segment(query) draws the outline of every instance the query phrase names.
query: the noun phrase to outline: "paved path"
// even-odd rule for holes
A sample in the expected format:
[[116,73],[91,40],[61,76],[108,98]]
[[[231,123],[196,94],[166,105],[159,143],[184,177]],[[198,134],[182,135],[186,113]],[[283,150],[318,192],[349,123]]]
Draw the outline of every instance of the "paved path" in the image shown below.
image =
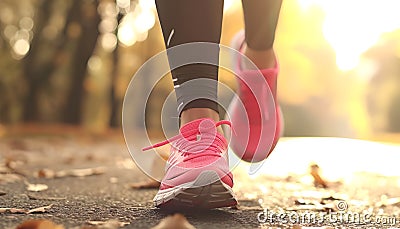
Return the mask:
[[[395,227],[390,219],[397,215],[396,227],[400,227],[400,172],[397,166],[400,151],[398,146],[389,146],[339,139],[307,139],[288,139],[281,142],[277,150],[263,167],[262,175],[248,176],[246,166],[242,165],[235,170],[235,191],[241,205],[239,209],[227,208],[203,212],[182,212],[190,223],[197,228],[292,228],[301,223],[314,227],[328,225],[334,220],[338,226],[340,221],[327,213],[370,212],[373,220],[380,218],[387,221],[385,225],[381,224],[377,227]],[[62,225],[66,228],[80,228],[90,221],[106,221],[112,219],[128,223],[124,228],[151,228],[171,213],[154,208],[151,201],[157,189],[133,189],[130,184],[148,180],[133,163],[121,138],[95,137],[68,135],[51,136],[41,134],[37,135],[4,137],[0,141],[0,213],[0,228],[12,228],[28,219],[46,218]],[[300,217],[302,212],[310,212],[318,216],[332,217],[312,223],[302,222],[294,214]],[[22,213],[12,213],[10,208],[28,210],[49,206],[44,212]],[[287,212],[286,218],[282,218],[287,224],[272,221],[271,214]],[[341,220],[345,227],[366,227],[368,226]],[[381,151],[376,153],[382,156],[372,158],[367,149]],[[311,162],[318,163],[320,170],[315,166],[312,175],[309,166]],[[47,190],[35,192],[27,189],[42,189],[46,186],[34,186],[41,183],[47,186]],[[342,206],[348,207],[343,211],[339,211]],[[396,168],[387,168],[396,163]],[[331,151],[341,151],[335,155]],[[358,154],[353,157],[348,154]],[[359,173],[360,169],[367,171]]]

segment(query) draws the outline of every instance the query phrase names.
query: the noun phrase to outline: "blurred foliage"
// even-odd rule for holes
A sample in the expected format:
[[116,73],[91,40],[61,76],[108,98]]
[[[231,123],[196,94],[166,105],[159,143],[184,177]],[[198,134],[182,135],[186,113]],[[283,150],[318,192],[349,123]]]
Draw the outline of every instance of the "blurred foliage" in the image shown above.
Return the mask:
[[[99,14],[97,12],[98,2],[73,0],[73,1],[5,1],[0,2],[3,35],[2,42],[1,56],[11,63],[12,68],[1,68],[1,84],[10,90],[1,91],[2,97],[18,97],[13,100],[2,100],[2,119],[9,122],[26,121],[61,121],[69,123],[76,123],[80,121],[83,93],[83,83],[86,73],[86,65],[94,50],[99,32],[97,28],[100,20]],[[28,21],[26,26],[23,21]]]
[[[147,10],[142,7],[152,7],[144,1],[124,1],[104,0],[99,1],[91,0],[38,0],[16,1],[6,0],[0,2],[0,121],[5,123],[33,122],[82,124],[96,131],[101,131],[111,126],[119,126],[121,121],[121,109],[123,96],[130,79],[137,68],[147,59],[161,50],[163,44],[156,28],[148,32],[156,34],[147,39],[148,31],[154,24],[142,23],[137,26],[142,29],[140,34],[133,34],[129,29],[123,29],[122,24],[126,24],[125,28],[129,27],[138,18],[150,19],[142,16],[150,15],[155,18],[155,9]],[[117,32],[125,32],[118,35],[122,37],[117,45]],[[135,42],[144,40],[142,44],[133,46]]]
[[[278,86],[279,98],[285,116],[285,136],[336,136],[375,139],[388,132],[399,132],[400,115],[399,111],[400,105],[399,95],[400,91],[400,27],[390,32],[383,33],[378,42],[370,47],[367,52],[361,55],[359,64],[352,69],[340,70],[337,63],[336,51],[326,38],[324,32],[324,23],[326,15],[322,7],[314,6],[305,8],[301,3],[307,1],[284,1],[283,4],[276,36],[275,48],[280,64],[280,74]],[[240,4],[225,15],[222,43],[228,46],[232,36],[243,27],[242,19],[237,17],[241,12]],[[380,27],[366,24],[358,24],[360,30],[371,27]],[[348,36],[358,37],[358,30],[356,26]],[[339,11],[337,13],[338,20],[343,16]],[[400,142],[400,137],[398,136],[392,140]],[[343,36],[338,34],[338,40]],[[353,11],[355,17],[358,13]],[[352,42],[349,37],[348,42]]]
[[[152,0],[97,0],[28,0],[24,1],[2,0],[0,4],[0,122],[9,124],[28,122],[61,123],[80,124],[98,133],[110,127],[120,126],[123,95],[133,74],[144,62],[164,48],[159,25]],[[372,138],[378,134],[388,132],[400,132],[400,30],[384,33],[377,42],[360,57],[360,63],[352,69],[342,70],[338,68],[336,51],[324,36],[323,25],[326,16],[322,8],[310,7],[305,10],[298,1],[284,1],[276,38],[275,48],[280,62],[279,97],[285,116],[285,136],[334,136]],[[157,85],[150,98],[147,119],[150,130],[159,132],[161,124],[160,117],[162,104],[173,88],[169,76],[165,76]],[[227,1],[223,27],[222,44],[229,45],[231,37],[243,27],[239,1]],[[220,81],[235,89],[235,78],[226,71],[221,71]],[[144,81],[142,87],[149,87]]]

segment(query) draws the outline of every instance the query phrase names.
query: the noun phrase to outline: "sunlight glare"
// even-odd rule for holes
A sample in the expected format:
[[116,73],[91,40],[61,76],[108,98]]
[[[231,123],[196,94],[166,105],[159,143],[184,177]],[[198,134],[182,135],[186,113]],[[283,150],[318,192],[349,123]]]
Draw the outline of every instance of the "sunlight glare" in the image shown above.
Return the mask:
[[153,11],[146,10],[141,12],[137,15],[135,21],[134,20],[134,25],[138,33],[144,33],[146,32],[154,26],[155,22],[155,16],[153,12]]
[[135,44],[137,40],[135,32],[131,26],[127,25],[121,25],[118,30],[118,38],[120,42],[124,45],[129,46],[131,46]]
[[123,9],[131,7],[130,6],[130,0],[117,0],[116,3],[118,7]]
[[131,13],[126,14],[122,20],[118,28],[118,32],[117,33],[118,39],[123,45],[127,46],[131,46],[136,43],[137,39],[133,26],[133,23],[135,19],[133,12],[129,12]]
[[112,52],[115,48],[117,44],[117,37],[112,33],[106,33],[101,36],[101,44],[104,50],[110,52]]
[[[318,138],[282,138],[275,150],[264,163],[260,171],[253,176],[256,177],[262,174],[285,178],[291,174],[304,175],[310,174],[308,170],[311,163],[316,164],[320,167],[322,176],[330,181],[336,181],[352,179],[351,174],[368,171],[369,172],[386,176],[400,176],[399,171],[395,169],[400,159],[400,145],[382,144],[382,143],[351,139],[341,138],[329,138],[322,137]],[[312,177],[306,176],[302,178],[302,182],[307,183],[311,182]],[[244,169],[248,171],[249,165],[245,164]]]
[[155,9],[155,1],[153,0],[139,0],[139,4],[141,8],[146,10],[147,9]]
[[101,70],[102,64],[102,60],[99,56],[95,55],[91,56],[88,62],[88,66],[89,70],[95,73]]
[[224,12],[225,12],[229,10],[234,5],[235,1],[236,0],[225,0],[224,3],[224,10],[223,8]]
[[13,49],[16,54],[22,57],[23,56],[25,56],[28,52],[30,48],[30,45],[28,41],[24,39],[20,39],[16,41],[13,46]]
[[400,14],[397,12],[400,7],[400,1],[396,0],[384,0],[380,1],[366,0],[327,0],[323,1],[307,0],[298,0],[301,7],[305,8],[316,5],[322,8],[325,13],[325,20],[323,26],[323,32],[326,39],[336,52],[336,60],[338,68],[344,71],[351,70],[358,66],[362,54],[378,42],[383,33],[390,32],[400,28]]

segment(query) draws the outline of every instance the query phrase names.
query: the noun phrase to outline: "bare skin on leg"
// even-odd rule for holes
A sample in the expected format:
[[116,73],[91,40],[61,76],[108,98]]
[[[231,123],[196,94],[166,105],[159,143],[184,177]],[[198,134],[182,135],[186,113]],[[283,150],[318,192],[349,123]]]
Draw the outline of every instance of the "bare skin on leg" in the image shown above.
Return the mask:
[[276,62],[275,57],[275,55],[273,49],[261,50],[256,50],[252,49],[247,46],[246,45],[244,52],[245,55],[260,69],[266,69],[275,67]]
[[[220,119],[219,115],[215,110],[208,108],[189,108],[191,109],[184,110],[181,114],[181,126],[185,125],[185,124],[198,119],[203,118],[209,118],[215,121],[216,122],[220,121]],[[218,132],[223,133],[222,127],[218,126],[220,127],[217,127]]]

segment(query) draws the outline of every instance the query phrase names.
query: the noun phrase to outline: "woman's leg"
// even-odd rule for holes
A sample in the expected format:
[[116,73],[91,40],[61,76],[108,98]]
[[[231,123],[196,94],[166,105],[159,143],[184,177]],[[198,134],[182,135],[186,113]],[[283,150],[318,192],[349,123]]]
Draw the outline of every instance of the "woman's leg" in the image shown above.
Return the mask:
[[[166,48],[170,48],[182,44],[194,42],[205,42],[220,43],[223,11],[223,0],[156,0],[157,9],[161,25]],[[181,120],[181,125],[200,118],[210,118],[216,121],[219,121],[217,98],[218,66],[203,64],[190,64],[178,68],[171,71],[177,98],[178,110]],[[201,77],[214,80],[204,85],[197,85],[196,91],[204,92],[204,96],[211,99],[197,99],[193,101],[189,101],[191,97],[189,93],[193,91],[188,84],[183,85],[184,83],[194,79],[200,79]],[[219,50],[209,55],[215,55],[211,58],[218,61],[219,55]]]
[[[278,66],[273,49],[273,45],[275,37],[275,32],[279,16],[282,0],[242,0],[245,24],[245,32],[244,36],[241,32],[236,35],[234,41],[234,48],[246,56],[257,66],[260,71],[255,71],[254,67],[247,61],[238,62],[237,73],[242,77],[239,81],[238,93],[239,97],[234,98],[230,106],[229,112],[233,128],[236,129],[236,134],[231,136],[231,140],[230,145],[233,151],[239,157],[248,162],[258,162],[267,158],[274,148],[282,132],[283,124],[279,106],[276,94],[277,84]],[[267,95],[269,90],[272,94],[272,99]],[[270,113],[275,113],[275,118],[268,118],[273,117]],[[245,110],[239,105],[243,103]],[[242,118],[247,116],[248,122]]]
[[252,60],[259,69],[265,69],[275,67],[275,56],[273,50],[273,45],[275,37],[275,33],[280,11],[282,0],[242,0],[243,9],[245,24],[245,37],[246,45],[243,53],[251,60]]
[[[222,23],[223,5],[223,0],[156,0],[157,7],[166,46],[168,48],[187,43],[196,42],[209,42],[214,43],[211,49],[207,46],[197,50],[186,50],[178,55],[173,51],[168,51],[169,65],[180,64],[176,57],[182,57],[189,60],[201,55],[204,50],[207,55],[206,59],[216,65],[204,64],[189,64],[171,70],[178,104],[178,110],[181,120],[180,133],[176,136],[160,143],[144,149],[145,150],[172,143],[171,152],[167,163],[165,175],[161,182],[160,189],[154,199],[155,205],[161,207],[172,207],[176,209],[183,207],[206,208],[229,207],[237,204],[232,191],[233,177],[229,170],[227,149],[228,143],[222,134],[221,124],[231,124],[226,121],[219,121],[217,98],[219,47]],[[220,128],[218,133],[216,128]]]

